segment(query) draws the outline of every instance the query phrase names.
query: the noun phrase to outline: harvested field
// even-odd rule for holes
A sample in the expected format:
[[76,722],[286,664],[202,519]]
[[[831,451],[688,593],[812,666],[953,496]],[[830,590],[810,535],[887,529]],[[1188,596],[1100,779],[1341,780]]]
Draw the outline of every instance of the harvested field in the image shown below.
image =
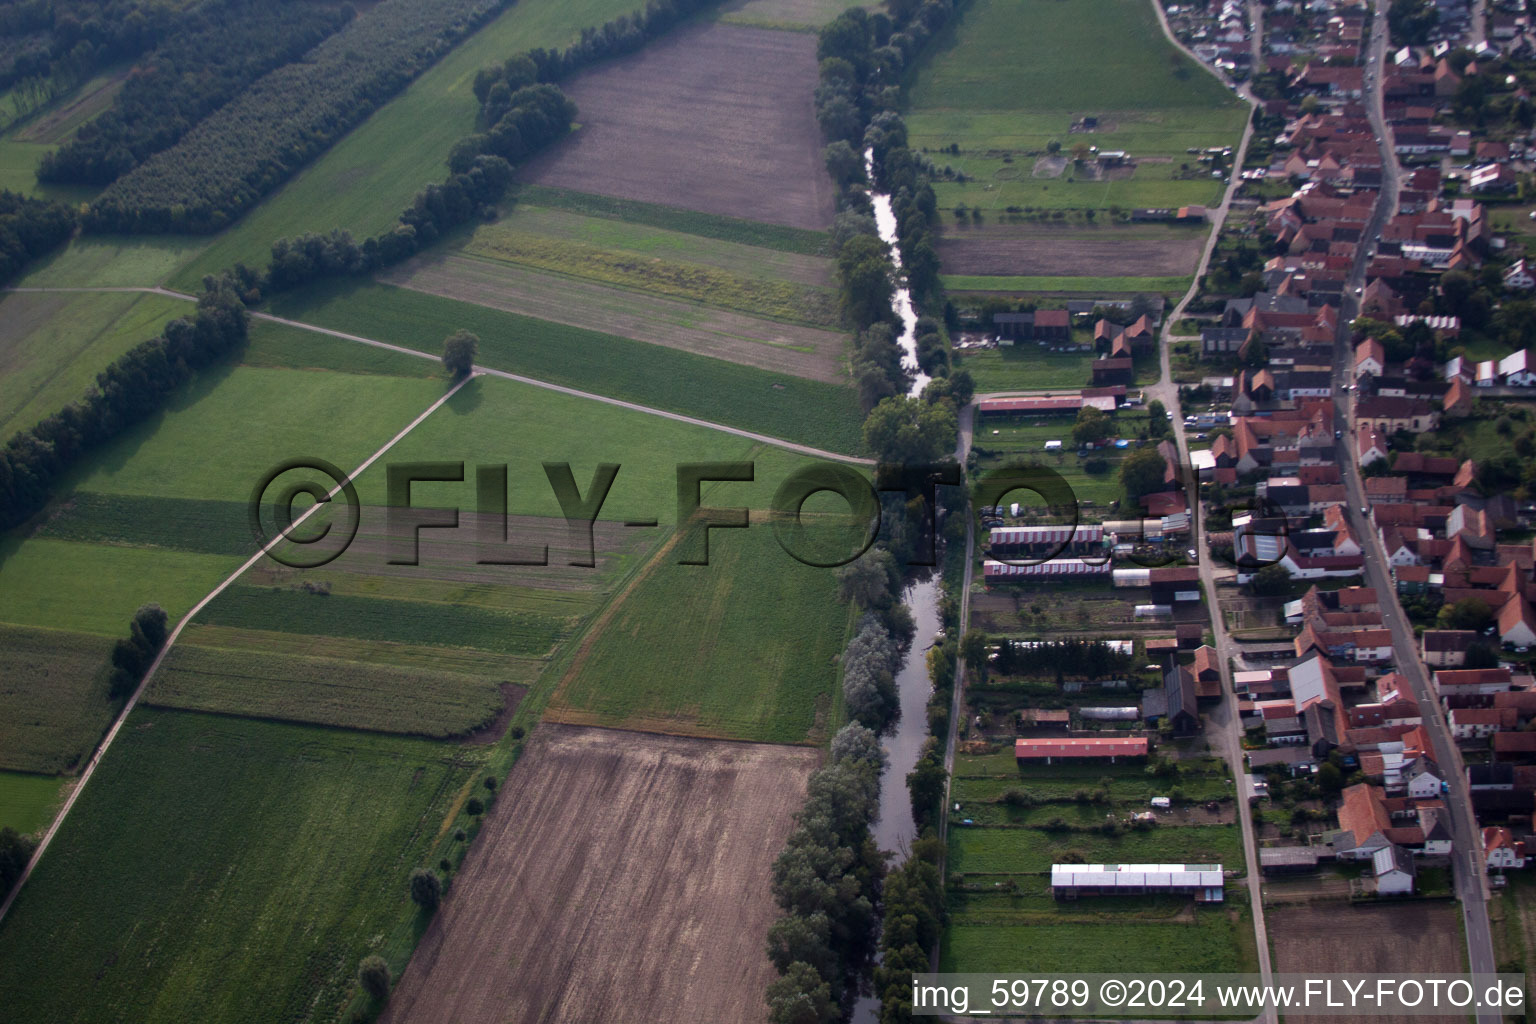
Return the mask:
[[381,1018],[389,1024],[452,1020],[461,1024],[765,1020],[764,990],[775,974],[763,954],[766,932],[776,913],[766,880],[820,754],[814,750],[668,737],[544,724],[537,729],[488,817],[446,901],[429,926]]
[[579,107],[581,126],[571,139],[531,162],[520,172],[519,180],[812,229],[826,228],[833,216],[833,188],[822,161],[822,144],[811,106],[817,74],[815,35],[714,23],[679,29],[637,53],[574,79],[566,90]]
[[1038,276],[1137,277],[1176,276],[1193,273],[1206,239],[1203,232],[1189,231],[1148,238],[1133,230],[1074,231],[1007,225],[991,231],[945,231],[939,240],[938,251],[946,274],[964,276]]
[[[1342,901],[1267,909],[1265,916],[1274,956],[1273,966],[1276,973],[1400,973],[1407,969],[1417,974],[1454,973],[1465,970],[1465,947],[1456,902],[1448,901],[1352,906]],[[1286,1022],[1325,1021],[1335,1024],[1368,1024],[1382,1017],[1311,1017],[1286,1014]],[[1415,1022],[1458,1022],[1465,1017],[1414,1017]]]
[[418,291],[559,323],[824,382],[840,383],[847,378],[840,365],[845,337],[831,331],[755,318],[737,313],[531,270],[509,264],[454,255],[424,255],[379,276],[382,281]]

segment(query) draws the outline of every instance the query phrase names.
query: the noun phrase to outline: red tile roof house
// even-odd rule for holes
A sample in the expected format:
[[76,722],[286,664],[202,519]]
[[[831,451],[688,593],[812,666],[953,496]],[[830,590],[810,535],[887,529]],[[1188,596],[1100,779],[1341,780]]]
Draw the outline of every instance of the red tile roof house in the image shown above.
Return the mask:
[[1338,815],[1340,831],[1334,834],[1333,843],[1337,858],[1345,860],[1362,860],[1371,858],[1377,850],[1387,848],[1392,843],[1387,834],[1393,827],[1384,802],[1384,791],[1377,787],[1362,783],[1344,789]]

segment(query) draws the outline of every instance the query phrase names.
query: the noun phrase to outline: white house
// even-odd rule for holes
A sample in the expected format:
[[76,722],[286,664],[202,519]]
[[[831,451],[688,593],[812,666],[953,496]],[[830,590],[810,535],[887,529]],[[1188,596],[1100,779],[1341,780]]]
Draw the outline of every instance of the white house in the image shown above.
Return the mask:
[[1498,377],[1508,386],[1528,387],[1536,383],[1536,362],[1529,349],[1521,349],[1505,357],[1499,361]]
[[1536,278],[1527,266],[1526,261],[1523,257],[1509,267],[1503,274],[1503,281],[1506,288],[1518,290],[1529,290],[1536,286]]
[[1390,844],[1375,851],[1371,858],[1377,893],[1384,895],[1403,895],[1413,893],[1416,868],[1411,856],[1401,847],[1396,844]]
[[1424,836],[1424,843],[1419,852],[1425,855],[1439,855],[1448,854],[1452,851],[1453,843],[1451,834],[1447,823],[1447,813],[1443,807],[1420,807],[1418,816],[1420,829]]
[[1453,737],[1458,740],[1476,740],[1485,739],[1500,730],[1500,723],[1503,716],[1500,709],[1488,708],[1452,708],[1447,714]]
[[1492,360],[1479,361],[1476,366],[1475,387],[1492,387],[1499,383],[1498,374],[1498,361]]
[[1428,799],[1441,796],[1443,779],[1436,763],[1426,756],[1420,756],[1411,763],[1402,775],[1406,781],[1407,796],[1414,799]]
[[1521,868],[1525,866],[1524,844],[1515,842],[1509,829],[1501,827],[1491,826],[1483,829],[1483,841],[1487,869],[1496,869]]

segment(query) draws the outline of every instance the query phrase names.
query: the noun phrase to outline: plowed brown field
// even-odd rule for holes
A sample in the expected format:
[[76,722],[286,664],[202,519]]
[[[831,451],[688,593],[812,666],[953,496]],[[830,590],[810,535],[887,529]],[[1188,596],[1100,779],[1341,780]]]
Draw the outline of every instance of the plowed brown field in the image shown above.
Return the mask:
[[777,913],[768,888],[771,865],[803,800],[806,779],[821,757],[815,750],[544,724],[538,727],[492,810],[445,902],[423,938],[389,1002],[385,1024],[485,1024],[691,1021],[748,1022],[765,1020],[764,991],[775,975],[763,952],[767,930]]
[[833,219],[833,185],[825,170],[812,100],[817,78],[816,35],[714,23],[678,30],[631,56],[604,65],[563,87],[577,104],[579,129],[571,138],[528,164],[518,176],[524,181],[811,229],[825,229]]

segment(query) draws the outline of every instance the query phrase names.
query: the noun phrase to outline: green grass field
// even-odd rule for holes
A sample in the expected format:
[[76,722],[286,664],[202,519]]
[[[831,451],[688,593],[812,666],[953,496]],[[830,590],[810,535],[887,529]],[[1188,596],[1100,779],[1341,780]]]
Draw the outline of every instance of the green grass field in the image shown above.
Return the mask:
[[399,969],[420,928],[407,892],[410,870],[436,861],[454,841],[442,832],[480,756],[471,748],[357,733],[151,709],[136,711],[0,930],[0,1003],[11,1017],[28,1020],[128,1019],[145,1022],[335,1021],[353,989],[360,957],[381,952]]
[[1190,921],[1143,920],[1122,912],[1113,900],[1082,901],[1076,912],[1012,912],[1009,898],[966,894],[951,901],[950,924],[941,942],[939,970],[946,972],[998,972],[1015,975],[1022,970],[1071,974],[1124,972],[1130,962],[1138,973],[1235,973],[1251,968],[1245,961],[1244,950],[1253,948],[1251,930],[1238,914],[1215,908],[1197,909]]
[[490,722],[503,705],[497,679],[422,668],[408,669],[330,658],[294,656],[279,641],[266,651],[230,650],[181,644],[172,650],[144,698],[154,705],[442,738],[463,735]]
[[[33,266],[17,283],[31,287],[148,287],[160,285],[178,267],[208,243],[206,239],[170,235],[142,237],[98,235],[76,237],[63,249]],[[195,292],[200,288],[201,276],[186,282],[186,291]]]
[[593,27],[643,6],[635,0],[521,0],[455,49],[300,174],[217,239],[173,280],[188,289],[203,276],[242,261],[252,266],[266,265],[274,240],[306,232],[346,228],[359,239],[386,231],[424,185],[440,181],[447,175],[446,158],[455,142],[474,131],[478,103],[472,91],[473,76],[483,66],[500,62],[534,47],[561,48],[575,39],[583,27]]
[[977,393],[1026,389],[1078,389],[1089,386],[1091,379],[1091,364],[1096,355],[1092,352],[1054,352],[1031,341],[1004,347],[962,351],[954,353],[956,364],[971,374]]
[[[165,411],[125,433],[105,449],[78,483],[84,491],[245,502],[256,483],[275,465],[290,458],[317,456],[349,471],[420,414],[446,389],[442,380],[311,372],[260,367],[236,367],[211,370],[174,397]],[[197,453],[217,453],[216,457],[198,457]]]
[[0,439],[29,427],[80,398],[106,366],[136,344],[158,335],[167,321],[192,309],[189,304],[160,296],[129,293],[9,293],[0,298],[0,376],[6,383],[0,394]]
[[0,625],[0,747],[0,769],[45,773],[65,772],[83,764],[116,712],[116,703],[109,700],[107,683],[112,642],[103,637],[51,629],[30,629]]
[[770,528],[760,523],[746,530],[712,531],[708,566],[678,565],[676,549],[664,550],[606,620],[599,618],[590,647],[580,652],[551,702],[549,713],[559,721],[782,743],[822,742],[829,732],[837,657],[844,642],[846,611],[837,601],[834,571],[801,565],[780,549]]
[[[509,485],[508,509],[511,514],[554,517],[563,515],[541,464],[568,462],[580,490],[586,494],[597,464],[614,463],[620,467],[598,517],[606,521],[654,518],[664,525],[676,520],[679,464],[700,462],[752,461],[756,480],[705,485],[705,496],[718,487],[718,504],[767,508],[776,489],[793,470],[814,460],[719,431],[568,395],[504,379],[484,377],[472,382],[390,451],[390,461],[465,461],[466,483],[421,483],[412,487],[413,504],[475,508],[474,466],[481,464],[507,464]],[[356,481],[364,505],[385,505],[387,480],[377,465]]]
[[1145,832],[1127,831],[1113,837],[1094,831],[1049,832],[1035,828],[1001,828],[963,827],[952,830],[949,870],[973,874],[1000,874],[1048,872],[1052,863],[1063,862],[1063,854],[1078,853],[1084,863],[1221,863],[1227,870],[1242,870],[1241,836],[1235,825],[1206,825],[1202,826],[1159,826]]
[[131,616],[143,603],[158,602],[174,619],[183,614],[239,565],[238,558],[155,549],[122,547],[38,538],[21,541],[11,538],[0,542],[0,622],[90,633],[114,638],[126,635]]
[[25,835],[40,832],[51,820],[61,799],[66,781],[57,777],[0,771],[0,828],[9,827]]
[[273,311],[279,315],[428,352],[440,352],[444,336],[461,327],[479,335],[479,362],[486,366],[840,452],[862,452],[862,420],[853,388],[781,375],[705,357],[388,286],[350,284],[312,289],[276,300]]
[[[960,153],[930,152],[936,164],[967,176],[968,182],[936,182],[940,209],[962,204],[1000,214],[1009,206],[1035,208],[1093,208],[1214,204],[1222,186],[1208,177],[1174,181],[1190,147],[1236,145],[1247,110],[1211,75],[1166,42],[1150,6],[1142,0],[976,0],[938,36],[934,52],[912,77],[907,122],[912,148],[938,151],[958,144]],[[1129,179],[1098,181],[1033,177],[1033,158],[1055,139],[1068,151],[1077,142],[1126,152],[1141,162]],[[1099,117],[1098,131],[1069,135],[1073,120],[1086,115]],[[1022,154],[1019,163],[1003,158]]]
[[339,339],[322,333],[254,320],[250,339],[241,357],[241,365],[303,370],[326,370],[352,374],[380,374],[390,376],[442,379],[443,369],[438,358],[426,359]]

